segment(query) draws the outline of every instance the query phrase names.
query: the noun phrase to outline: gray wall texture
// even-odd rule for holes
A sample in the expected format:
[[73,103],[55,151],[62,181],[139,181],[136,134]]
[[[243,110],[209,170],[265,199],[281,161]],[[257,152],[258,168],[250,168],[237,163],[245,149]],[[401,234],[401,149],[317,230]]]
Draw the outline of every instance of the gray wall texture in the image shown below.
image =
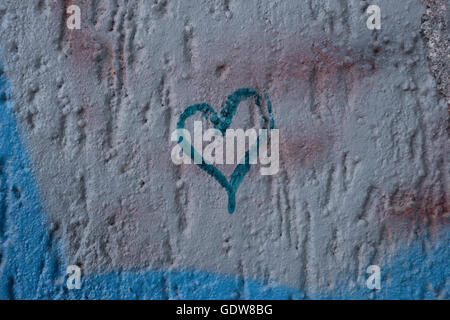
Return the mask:
[[[10,86],[11,120],[16,122],[35,182],[50,242],[36,250],[60,252],[57,269],[48,277],[63,277],[66,265],[77,264],[83,271],[82,291],[69,293],[61,282],[49,297],[128,297],[128,289],[136,291],[135,298],[259,298],[449,298],[448,114],[450,102],[449,14],[447,1],[391,0],[356,1],[332,0],[239,1],[235,0],[186,1],[173,0],[25,1],[0,0],[0,46],[4,76]],[[174,145],[169,138],[186,106],[206,102],[219,112],[230,94],[241,88],[251,88],[271,98],[275,127],[280,131],[280,170],[275,176],[260,176],[259,165],[253,165],[236,192],[236,211],[230,215],[227,210],[227,193],[219,183],[195,165],[175,165],[169,156]],[[30,290],[20,286],[20,264],[13,273],[7,266],[14,258],[5,254],[0,265],[5,275],[0,281],[7,291],[2,297],[41,297],[42,281]],[[261,127],[253,99],[240,103],[231,128]],[[161,272],[151,294],[138,279],[106,289],[110,280],[142,276],[147,272]],[[368,265],[380,265],[382,278],[380,291],[366,288]],[[368,30],[366,8],[373,3],[381,8],[381,30]],[[73,3],[81,8],[81,30],[68,30],[66,9]],[[2,214],[3,219],[15,219],[14,197],[4,197],[9,209]],[[217,165],[229,177],[235,166]],[[10,223],[1,234],[17,233]],[[2,251],[8,253],[6,236],[2,236]],[[213,126],[203,118],[204,128]],[[291,292],[284,296],[274,289]]]

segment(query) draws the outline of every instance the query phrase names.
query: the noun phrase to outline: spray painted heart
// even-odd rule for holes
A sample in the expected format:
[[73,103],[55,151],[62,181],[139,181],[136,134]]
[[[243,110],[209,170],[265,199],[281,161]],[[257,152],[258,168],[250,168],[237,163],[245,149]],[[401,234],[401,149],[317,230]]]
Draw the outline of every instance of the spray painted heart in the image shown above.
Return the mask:
[[[215,129],[217,129],[224,135],[226,131],[230,126],[233,118],[236,113],[239,103],[253,97],[258,108],[265,123],[269,122],[270,129],[274,129],[274,122],[272,114],[272,106],[267,94],[265,92],[264,97],[266,101],[267,111],[269,119],[263,113],[260,95],[255,90],[248,88],[237,89],[233,94],[228,96],[225,106],[220,110],[220,118],[210,105],[204,103],[188,106],[180,116],[177,125],[177,129],[184,129],[186,120],[200,111],[204,118],[210,120],[213,124]],[[202,158],[201,163],[196,163],[197,166],[210,175],[226,190],[228,197],[228,211],[231,215],[235,210],[236,204],[235,195],[238,188],[251,166],[249,159],[250,150],[247,150],[244,157],[244,161],[238,164],[231,176],[229,181],[220,170],[213,165],[208,163]],[[185,147],[181,147],[185,150],[186,146],[191,150],[190,155],[195,164],[194,157],[196,151],[193,146],[185,141]],[[184,137],[180,136],[178,142],[181,146]],[[259,138],[258,136],[256,144],[259,150]]]

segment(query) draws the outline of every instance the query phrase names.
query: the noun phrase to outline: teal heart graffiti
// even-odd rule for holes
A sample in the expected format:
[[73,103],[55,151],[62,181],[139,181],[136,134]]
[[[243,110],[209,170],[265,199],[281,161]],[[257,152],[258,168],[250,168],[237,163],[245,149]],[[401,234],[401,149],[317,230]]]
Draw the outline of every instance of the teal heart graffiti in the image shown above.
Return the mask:
[[[224,136],[226,131],[231,125],[233,118],[236,113],[238,106],[241,102],[253,97],[257,106],[266,125],[263,129],[267,129],[267,122],[269,122],[269,129],[274,129],[274,120],[272,114],[272,106],[267,93],[263,93],[266,101],[268,119],[263,113],[260,95],[255,90],[248,88],[240,88],[227,97],[226,105],[220,110],[220,118],[213,108],[206,103],[195,104],[187,107],[184,112],[180,115],[177,125],[177,129],[184,129],[186,120],[200,111],[204,118],[211,121],[215,129],[218,129]],[[247,150],[244,157],[244,163],[239,163],[233,172],[229,181],[218,168],[213,165],[208,163],[202,158],[202,162],[195,164],[200,168],[215,179],[226,191],[228,196],[228,211],[231,215],[235,211],[236,203],[236,191],[251,167],[249,156],[250,150]],[[190,156],[194,162],[194,155],[196,151],[192,145],[188,142],[187,146],[191,149]],[[256,143],[258,152],[259,152],[259,135]],[[179,136],[178,145],[183,141],[183,137]]]

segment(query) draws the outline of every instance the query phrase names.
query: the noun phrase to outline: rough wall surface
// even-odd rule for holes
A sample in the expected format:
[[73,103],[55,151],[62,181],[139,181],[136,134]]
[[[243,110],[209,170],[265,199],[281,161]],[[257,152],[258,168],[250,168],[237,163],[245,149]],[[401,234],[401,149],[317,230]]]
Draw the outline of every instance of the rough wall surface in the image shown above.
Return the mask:
[[[446,299],[449,294],[448,130],[449,86],[448,3],[442,1],[346,1],[342,0],[268,1],[211,0],[207,1],[136,1],[102,0],[96,1],[0,0],[1,60],[0,109],[0,298],[198,298],[281,298]],[[271,97],[275,127],[280,131],[280,171],[274,176],[259,175],[259,165],[252,166],[236,193],[236,211],[229,215],[225,189],[196,165],[175,165],[171,159],[171,134],[186,106],[205,101],[219,112],[230,94],[241,88],[252,88]],[[240,103],[232,128],[261,127],[253,99]],[[83,271],[81,290],[69,290],[65,287],[65,269],[74,263]],[[382,16],[382,30],[368,30],[366,9],[369,4],[379,5]],[[382,273],[381,290],[371,290],[366,287],[368,265],[379,265]],[[81,8],[81,30],[68,30],[66,8],[74,3]],[[229,177],[235,166],[218,166]]]

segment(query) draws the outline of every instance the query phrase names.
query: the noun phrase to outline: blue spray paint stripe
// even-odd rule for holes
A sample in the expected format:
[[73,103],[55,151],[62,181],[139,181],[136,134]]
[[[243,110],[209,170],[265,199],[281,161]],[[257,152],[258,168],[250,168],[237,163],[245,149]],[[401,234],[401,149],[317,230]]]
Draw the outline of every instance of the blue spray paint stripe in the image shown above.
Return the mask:
[[1,242],[0,277],[0,298],[19,299],[29,299],[52,295],[57,295],[57,290],[52,285],[52,279],[58,277],[60,268],[58,254],[54,249],[53,241],[49,236],[44,215],[27,158],[19,137],[12,114],[11,94],[0,65],[0,173],[2,184],[1,206],[2,232],[0,238]]

